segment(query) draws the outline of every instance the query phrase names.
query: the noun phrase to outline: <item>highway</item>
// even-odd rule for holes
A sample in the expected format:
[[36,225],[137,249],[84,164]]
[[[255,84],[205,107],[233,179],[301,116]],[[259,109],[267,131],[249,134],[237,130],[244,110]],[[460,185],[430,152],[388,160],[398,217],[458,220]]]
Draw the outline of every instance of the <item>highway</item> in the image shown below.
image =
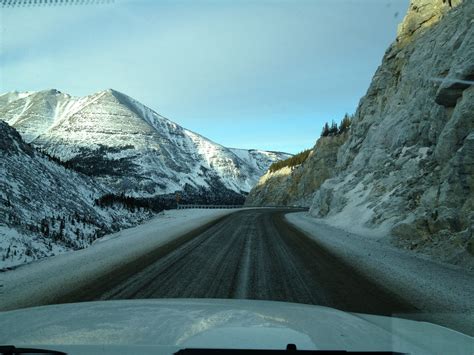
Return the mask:
[[384,315],[418,312],[410,303],[391,294],[383,286],[372,282],[292,226],[285,222],[284,215],[289,211],[270,209],[256,209],[236,212],[214,223],[150,252],[145,256],[91,282],[88,286],[63,297],[55,302],[69,302],[116,299],[169,298],[229,298],[283,301],[328,306],[346,311]]

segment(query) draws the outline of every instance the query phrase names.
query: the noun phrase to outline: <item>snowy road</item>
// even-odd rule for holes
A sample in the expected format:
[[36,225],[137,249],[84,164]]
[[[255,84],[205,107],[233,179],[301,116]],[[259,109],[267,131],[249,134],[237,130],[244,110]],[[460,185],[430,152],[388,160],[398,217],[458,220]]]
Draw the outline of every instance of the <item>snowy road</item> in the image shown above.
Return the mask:
[[161,298],[240,298],[285,301],[322,305],[360,313],[389,314],[416,311],[413,306],[388,292],[359,274],[352,268],[323,249],[315,242],[285,222],[282,211],[260,209],[241,211],[226,217],[197,235],[191,235],[159,248],[146,258],[127,264],[76,292],[57,301],[66,302],[100,299]]

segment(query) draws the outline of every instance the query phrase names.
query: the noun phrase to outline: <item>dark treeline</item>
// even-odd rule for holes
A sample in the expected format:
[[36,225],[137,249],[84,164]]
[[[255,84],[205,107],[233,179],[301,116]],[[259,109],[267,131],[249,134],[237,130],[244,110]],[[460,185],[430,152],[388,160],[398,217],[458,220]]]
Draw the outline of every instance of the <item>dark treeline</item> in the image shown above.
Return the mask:
[[137,197],[126,196],[124,193],[119,194],[115,194],[109,193],[95,200],[95,205],[102,207],[109,207],[115,205],[120,205],[132,212],[138,209],[145,209],[150,210],[155,212],[159,212],[165,209],[170,209],[175,207],[176,203],[174,199],[169,196],[160,196],[148,198],[144,197],[135,198]]
[[352,117],[348,114],[347,113],[341,121],[339,125],[333,120],[330,126],[328,122],[327,121],[323,127],[321,134],[322,137],[333,136],[339,135],[344,133],[348,131],[350,129],[352,122]]
[[181,192],[179,192],[179,200],[181,204],[192,204],[215,205],[242,205],[244,204],[247,193],[242,191],[238,193],[225,187],[219,179],[207,181],[210,185],[210,189],[192,187],[188,184],[186,184]]
[[311,151],[311,149],[307,149],[307,150],[301,152],[287,159],[276,162],[272,164],[269,168],[270,172],[274,172],[285,167],[291,167],[299,165],[303,163],[308,157]]
[[180,204],[226,205],[242,205],[245,201],[245,195],[236,193],[230,190],[225,189],[209,191],[204,189],[201,191],[194,188],[189,188],[185,186],[184,190],[178,193],[179,197],[177,199],[176,194],[170,194],[146,198],[142,197],[139,198],[127,196],[124,194],[106,194],[95,200],[96,205],[103,208],[118,205],[128,209],[131,213],[141,209],[146,209],[155,212],[159,212],[164,210],[176,208],[178,200]]
[[43,155],[47,157],[48,159],[49,160],[54,162],[57,163],[57,164],[69,169],[70,167],[69,168],[65,162],[64,162],[59,158],[50,154],[44,149],[37,147],[34,148]]
[[[344,118],[343,118],[339,124],[338,124],[333,120],[331,124],[326,122],[321,133],[321,137],[335,136],[340,135],[350,130],[352,122],[352,116],[348,114],[345,114]],[[285,167],[291,167],[299,165],[303,163],[308,157],[312,149],[308,149],[297,154],[290,158],[273,163],[269,168],[269,172],[274,172]]]
[[[133,171],[134,164],[132,160],[128,157],[112,160],[105,158],[106,153],[115,153],[127,149],[132,149],[133,145],[128,145],[120,148],[108,147],[99,144],[99,148],[94,150],[93,154],[80,154],[68,160],[64,161],[39,147],[35,147],[35,149],[52,161],[68,169],[90,176],[117,175],[119,176]],[[88,153],[86,149],[83,153]]]

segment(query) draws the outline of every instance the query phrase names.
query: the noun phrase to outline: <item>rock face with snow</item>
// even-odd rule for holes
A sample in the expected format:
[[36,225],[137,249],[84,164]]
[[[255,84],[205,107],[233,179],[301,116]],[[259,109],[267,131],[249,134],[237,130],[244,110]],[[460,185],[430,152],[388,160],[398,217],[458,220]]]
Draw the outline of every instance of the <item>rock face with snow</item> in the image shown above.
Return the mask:
[[106,90],[83,98],[73,97],[55,90],[27,93],[9,93],[0,96],[0,117],[20,132],[25,141],[66,162],[71,167],[92,177],[114,191],[130,195],[151,197],[179,192],[204,196],[214,195],[218,199],[237,199],[249,191],[272,162],[289,156],[287,154],[259,151],[232,150],[213,142],[170,121],[126,95],[113,90]]
[[312,202],[312,193],[317,190],[325,180],[333,176],[334,173],[338,150],[348,137],[348,131],[346,133],[339,135],[323,137],[319,139],[307,158],[301,165],[293,167],[285,167],[273,172],[269,171],[261,177],[258,183],[251,191],[247,197],[245,204],[249,206],[280,206],[284,205],[309,207]]
[[[323,218],[327,223],[380,236],[390,236],[393,243],[405,248],[420,250],[454,263],[472,263],[474,251],[474,103],[474,2],[452,0],[452,9],[446,0],[412,0],[406,17],[400,26],[397,40],[387,51],[375,75],[366,95],[359,104],[348,140],[339,148],[332,176],[308,195],[314,195],[310,212],[315,217]],[[310,174],[319,175],[319,170],[312,170]]]
[[95,200],[111,192],[90,178],[59,165],[22,140],[18,132],[0,120],[0,268],[13,266],[69,250],[79,249],[87,246],[96,238],[106,233],[134,225],[151,216],[150,212],[139,210],[132,212],[118,206],[101,208],[96,205]]

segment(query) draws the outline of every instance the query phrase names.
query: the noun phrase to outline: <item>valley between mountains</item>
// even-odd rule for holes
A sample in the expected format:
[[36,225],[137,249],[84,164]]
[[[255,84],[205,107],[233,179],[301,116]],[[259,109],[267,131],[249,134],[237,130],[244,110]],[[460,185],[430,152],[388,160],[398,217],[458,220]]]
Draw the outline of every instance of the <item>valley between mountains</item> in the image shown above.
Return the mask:
[[[323,305],[348,311],[395,315],[434,323],[474,335],[474,1],[411,0],[409,9],[354,115],[347,115],[339,126],[326,127],[313,147],[295,156],[282,152],[227,148],[173,122],[125,94],[111,89],[78,98],[56,90],[0,94],[0,267],[4,276],[0,309],[6,310],[54,303],[126,298],[191,297],[268,299]],[[178,204],[231,205],[235,208],[175,210]]]
[[85,97],[73,97],[55,90],[21,93],[8,93],[0,96],[0,119],[1,152],[0,180],[1,192],[0,215],[3,222],[0,226],[0,262],[6,268],[69,250],[82,249],[104,234],[140,223],[163,209],[175,208],[177,195],[180,203],[231,205],[241,205],[250,190],[273,162],[290,157],[287,153],[226,148],[172,122],[126,95],[110,89]]

